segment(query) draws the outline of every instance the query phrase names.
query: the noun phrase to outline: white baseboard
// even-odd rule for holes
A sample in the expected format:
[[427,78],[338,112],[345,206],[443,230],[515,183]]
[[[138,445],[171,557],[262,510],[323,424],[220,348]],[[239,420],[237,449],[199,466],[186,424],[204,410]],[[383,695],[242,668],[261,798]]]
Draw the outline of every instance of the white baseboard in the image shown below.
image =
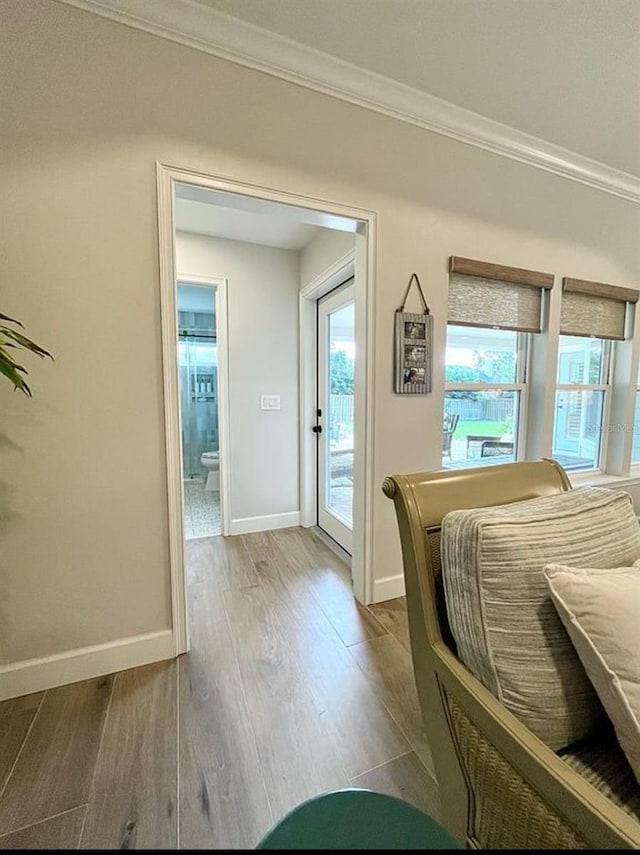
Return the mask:
[[7,665],[0,665],[0,701],[64,685],[175,657],[175,644],[172,630],[164,630],[120,640],[68,651],[50,656],[21,661]]
[[403,596],[405,595],[405,582],[403,573],[398,575],[380,578],[374,581],[374,598],[373,602],[377,603]]
[[278,514],[235,519],[230,521],[229,532],[232,535],[242,534],[291,527],[300,525],[300,511],[291,512]]

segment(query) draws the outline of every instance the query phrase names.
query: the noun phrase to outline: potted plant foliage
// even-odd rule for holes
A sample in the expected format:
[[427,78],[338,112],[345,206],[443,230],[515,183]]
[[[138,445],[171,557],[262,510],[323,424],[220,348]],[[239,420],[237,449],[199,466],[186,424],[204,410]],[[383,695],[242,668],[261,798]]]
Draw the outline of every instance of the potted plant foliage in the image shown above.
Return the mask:
[[17,361],[18,351],[23,350],[31,352],[42,358],[48,357],[53,360],[53,356],[46,350],[24,335],[20,330],[24,326],[21,322],[0,313],[0,373],[9,379],[13,384],[15,389],[19,389],[27,396],[32,397],[31,390],[25,379],[28,374],[27,369]]

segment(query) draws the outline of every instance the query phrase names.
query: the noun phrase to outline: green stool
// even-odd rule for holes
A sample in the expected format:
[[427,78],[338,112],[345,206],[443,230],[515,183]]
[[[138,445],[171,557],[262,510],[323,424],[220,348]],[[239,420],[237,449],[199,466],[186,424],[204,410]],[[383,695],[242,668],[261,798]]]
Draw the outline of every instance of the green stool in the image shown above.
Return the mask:
[[299,805],[277,822],[258,845],[257,849],[439,849],[458,849],[462,848],[439,824],[421,810],[395,797],[365,789],[348,788],[316,796]]

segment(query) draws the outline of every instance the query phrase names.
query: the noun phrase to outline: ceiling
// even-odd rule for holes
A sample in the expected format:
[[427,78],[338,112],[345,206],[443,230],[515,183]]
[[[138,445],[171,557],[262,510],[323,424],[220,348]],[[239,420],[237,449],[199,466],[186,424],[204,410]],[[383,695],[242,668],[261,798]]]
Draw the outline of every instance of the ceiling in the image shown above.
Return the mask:
[[174,210],[176,230],[216,237],[255,243],[272,247],[300,251],[324,228],[342,231],[356,232],[357,222],[349,218],[301,207],[178,182],[175,192]]
[[222,207],[188,199],[175,198],[175,222],[177,230],[192,233],[253,243],[290,250],[302,250],[319,231],[319,227],[290,221],[267,215],[251,213]]
[[415,89],[636,176],[640,175],[640,0],[196,0],[204,5]]

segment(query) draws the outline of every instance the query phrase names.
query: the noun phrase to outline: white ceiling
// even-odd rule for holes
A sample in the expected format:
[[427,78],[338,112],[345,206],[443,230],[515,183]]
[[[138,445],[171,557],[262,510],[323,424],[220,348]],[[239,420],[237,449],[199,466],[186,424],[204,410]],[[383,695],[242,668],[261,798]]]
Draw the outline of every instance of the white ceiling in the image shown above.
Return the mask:
[[177,230],[198,234],[241,241],[292,250],[302,250],[320,229],[316,226],[294,222],[265,215],[246,212],[186,199],[176,198],[175,203],[175,220]]
[[198,0],[199,3],[449,102],[633,175],[640,175],[640,0]]
[[176,230],[300,251],[317,235],[321,228],[356,232],[357,222],[348,218],[299,207],[181,183],[176,185],[174,208]]

